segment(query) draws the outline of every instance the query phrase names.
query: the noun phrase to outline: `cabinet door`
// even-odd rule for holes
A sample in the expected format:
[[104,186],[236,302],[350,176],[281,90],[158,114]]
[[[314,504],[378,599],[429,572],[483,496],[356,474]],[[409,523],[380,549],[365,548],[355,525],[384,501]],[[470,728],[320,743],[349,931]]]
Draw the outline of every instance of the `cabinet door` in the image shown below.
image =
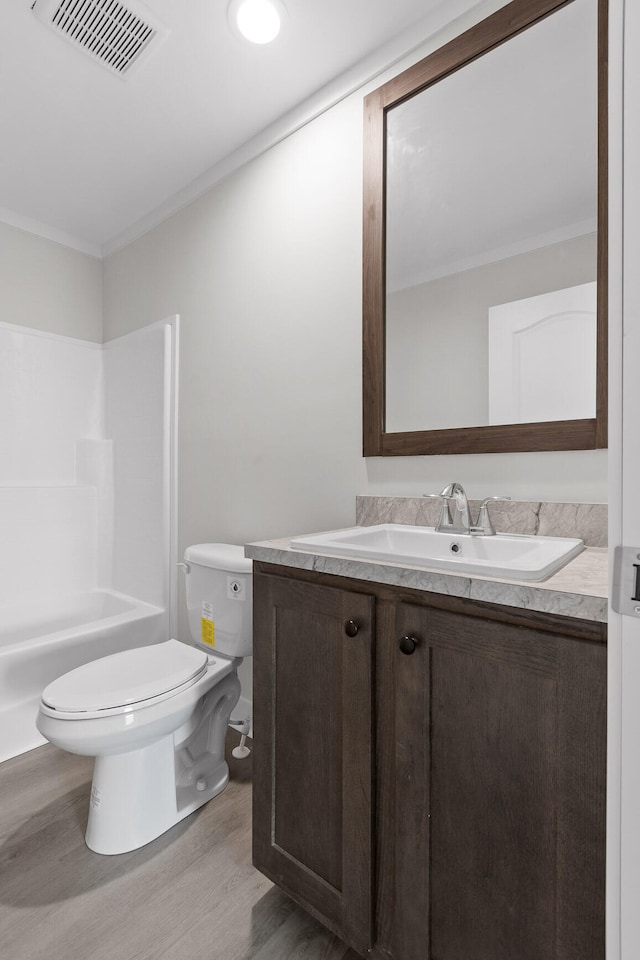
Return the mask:
[[[478,618],[399,603],[395,618],[395,637],[389,637],[379,672],[388,704],[382,710],[392,728],[387,734],[392,772],[383,805],[391,815],[393,837],[385,842],[394,852],[392,889],[382,867],[382,889],[390,892],[389,948],[399,960],[604,960],[604,848],[606,647],[599,645]],[[398,642],[404,635],[417,639],[414,653],[402,654]]]
[[372,701],[371,670],[374,603],[371,597],[337,589],[257,574],[254,578],[254,724],[256,732],[254,755],[254,864],[353,947],[364,952],[371,941],[372,838],[371,807],[372,773]]

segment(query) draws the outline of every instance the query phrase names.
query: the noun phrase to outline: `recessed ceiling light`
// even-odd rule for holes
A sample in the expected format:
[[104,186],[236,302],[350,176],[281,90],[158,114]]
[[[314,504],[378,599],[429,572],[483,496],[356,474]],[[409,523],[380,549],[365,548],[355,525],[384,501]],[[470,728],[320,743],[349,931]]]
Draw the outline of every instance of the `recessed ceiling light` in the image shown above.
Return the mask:
[[283,4],[278,0],[231,0],[228,10],[228,14],[231,25],[236,30],[246,39],[257,44],[266,44],[272,42],[279,34],[285,12]]

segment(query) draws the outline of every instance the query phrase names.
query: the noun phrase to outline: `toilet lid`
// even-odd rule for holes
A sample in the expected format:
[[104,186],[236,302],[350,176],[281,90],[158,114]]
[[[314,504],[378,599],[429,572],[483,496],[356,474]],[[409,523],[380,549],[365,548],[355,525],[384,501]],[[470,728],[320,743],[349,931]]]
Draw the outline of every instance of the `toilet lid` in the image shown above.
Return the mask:
[[105,657],[79,667],[58,678],[45,688],[42,699],[46,705],[60,711],[71,712],[97,711],[137,703],[161,695],[196,679],[206,671],[207,654],[171,638],[170,640],[157,644],[128,650]]

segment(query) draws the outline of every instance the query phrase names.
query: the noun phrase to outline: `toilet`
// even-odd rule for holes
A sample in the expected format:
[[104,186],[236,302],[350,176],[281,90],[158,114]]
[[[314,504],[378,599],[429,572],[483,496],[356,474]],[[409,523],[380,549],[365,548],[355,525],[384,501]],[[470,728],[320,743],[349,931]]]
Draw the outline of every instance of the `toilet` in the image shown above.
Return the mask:
[[43,692],[36,723],[41,735],[67,752],[95,757],[86,838],[87,847],[100,854],[117,854],[134,850],[152,841],[223,790],[230,778],[224,752],[226,729],[241,691],[236,671],[242,659],[252,653],[252,565],[239,546],[224,544],[198,544],[185,551],[186,599],[192,646],[174,639],[109,655],[68,672],[48,685]]

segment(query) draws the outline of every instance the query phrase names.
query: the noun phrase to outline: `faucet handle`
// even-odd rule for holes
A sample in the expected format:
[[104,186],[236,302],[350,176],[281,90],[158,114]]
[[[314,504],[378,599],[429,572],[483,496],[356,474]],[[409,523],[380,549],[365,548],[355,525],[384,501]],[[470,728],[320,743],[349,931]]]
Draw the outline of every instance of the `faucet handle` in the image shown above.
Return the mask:
[[493,526],[489,513],[488,504],[492,501],[497,501],[504,502],[513,499],[509,496],[492,496],[484,498],[481,502],[477,525],[477,529],[485,536],[494,536],[496,532]]
[[449,501],[455,500],[455,496],[449,496],[443,492],[439,494],[435,493],[428,493],[423,495],[424,497],[441,501],[441,512],[438,522],[434,529],[438,532],[450,528],[453,524],[449,506]]
[[491,496],[483,499],[480,505],[480,509],[486,508],[487,504],[491,501],[510,501],[512,498],[509,496]]

